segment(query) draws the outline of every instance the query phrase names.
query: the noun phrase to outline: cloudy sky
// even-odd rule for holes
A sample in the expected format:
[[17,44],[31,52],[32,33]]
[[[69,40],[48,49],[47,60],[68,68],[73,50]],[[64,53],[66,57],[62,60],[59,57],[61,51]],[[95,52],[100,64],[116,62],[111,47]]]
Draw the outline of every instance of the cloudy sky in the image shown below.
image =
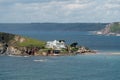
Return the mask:
[[120,22],[120,0],[0,0],[0,23],[18,23],[41,22],[52,22],[64,23],[87,22]]

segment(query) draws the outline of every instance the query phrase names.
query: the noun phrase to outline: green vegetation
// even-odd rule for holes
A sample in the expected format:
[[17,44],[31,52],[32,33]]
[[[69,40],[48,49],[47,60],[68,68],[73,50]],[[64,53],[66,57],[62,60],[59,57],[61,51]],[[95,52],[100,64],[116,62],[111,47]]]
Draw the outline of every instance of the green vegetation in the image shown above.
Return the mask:
[[63,50],[62,48],[61,53],[68,53],[68,50],[64,49]]
[[79,49],[75,47],[72,47],[71,50],[73,51],[77,51]]
[[32,46],[33,47],[37,47],[44,48],[46,43],[43,41],[38,40],[30,38],[25,38],[25,41],[21,43],[19,41],[18,45],[24,47],[28,47]]
[[115,23],[112,25],[111,26],[110,28],[111,32],[117,33],[120,33],[120,23]]
[[0,40],[6,42],[7,44],[10,40],[14,39],[15,35],[7,33],[0,32]]

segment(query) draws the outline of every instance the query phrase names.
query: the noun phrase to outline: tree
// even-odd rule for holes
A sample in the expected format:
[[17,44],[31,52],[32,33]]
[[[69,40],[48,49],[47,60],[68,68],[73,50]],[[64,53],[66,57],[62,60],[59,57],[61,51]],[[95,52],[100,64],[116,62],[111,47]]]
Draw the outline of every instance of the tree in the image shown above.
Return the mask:
[[69,46],[73,47],[77,47],[78,43],[76,42],[73,43]]

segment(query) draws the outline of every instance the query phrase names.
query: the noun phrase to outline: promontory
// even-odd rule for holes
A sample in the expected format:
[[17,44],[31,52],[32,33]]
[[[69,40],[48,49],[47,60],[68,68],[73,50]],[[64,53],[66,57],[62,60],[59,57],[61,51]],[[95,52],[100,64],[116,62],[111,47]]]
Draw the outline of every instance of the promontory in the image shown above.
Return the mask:
[[31,38],[27,37],[19,36],[21,35],[12,34],[8,33],[0,32],[0,55],[16,55],[16,56],[18,55],[23,56],[27,55],[42,56],[63,55],[69,55],[84,54],[88,54],[97,53],[94,51],[89,49],[89,48],[82,46],[78,46],[78,43],[76,42],[71,43],[70,45],[66,44],[65,45],[65,40],[59,40],[49,41],[47,42]]

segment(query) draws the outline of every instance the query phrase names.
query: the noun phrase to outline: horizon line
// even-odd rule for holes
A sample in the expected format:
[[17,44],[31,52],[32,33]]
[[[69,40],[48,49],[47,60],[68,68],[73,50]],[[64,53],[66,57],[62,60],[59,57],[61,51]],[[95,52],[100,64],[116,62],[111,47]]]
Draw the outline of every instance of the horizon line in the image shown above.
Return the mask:
[[0,24],[77,24],[82,23],[87,24],[92,23],[90,24],[95,23],[99,23],[97,24],[102,23],[107,23],[105,24],[110,23],[116,23],[114,22],[3,22],[1,23],[0,21]]

